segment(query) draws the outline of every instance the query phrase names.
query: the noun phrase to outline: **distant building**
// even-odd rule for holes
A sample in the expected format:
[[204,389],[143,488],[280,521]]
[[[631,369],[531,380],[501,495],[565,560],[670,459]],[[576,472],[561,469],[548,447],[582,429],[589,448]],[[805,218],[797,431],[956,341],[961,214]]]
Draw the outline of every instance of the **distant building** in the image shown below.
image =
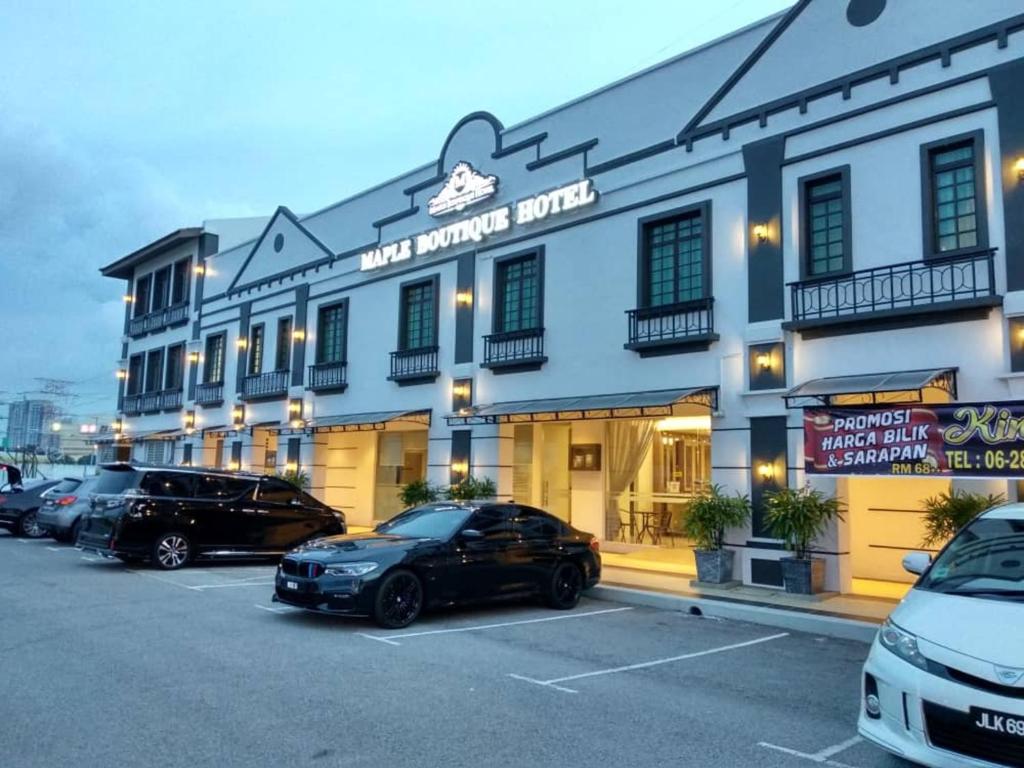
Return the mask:
[[42,452],[58,451],[60,447],[60,435],[52,431],[51,426],[58,412],[51,400],[23,400],[9,404],[7,435],[7,449],[13,451],[32,449]]

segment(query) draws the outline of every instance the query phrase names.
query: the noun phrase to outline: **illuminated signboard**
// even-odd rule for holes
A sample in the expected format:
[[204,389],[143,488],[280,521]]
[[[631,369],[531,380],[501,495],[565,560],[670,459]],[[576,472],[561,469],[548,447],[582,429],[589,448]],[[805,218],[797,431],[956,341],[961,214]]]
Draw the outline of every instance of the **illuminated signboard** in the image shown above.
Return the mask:
[[509,205],[502,206],[431,229],[411,237],[385,244],[360,254],[360,270],[365,271],[375,270],[389,265],[406,261],[415,256],[423,256],[469,242],[479,243],[494,235],[508,231],[515,225],[526,225],[594,204],[599,197],[590,179],[585,179],[526,198]]
[[490,197],[496,193],[498,181],[497,176],[480,174],[467,162],[462,161],[456,164],[441,190],[428,201],[428,213],[432,216],[440,216],[452,212],[460,212],[467,207]]

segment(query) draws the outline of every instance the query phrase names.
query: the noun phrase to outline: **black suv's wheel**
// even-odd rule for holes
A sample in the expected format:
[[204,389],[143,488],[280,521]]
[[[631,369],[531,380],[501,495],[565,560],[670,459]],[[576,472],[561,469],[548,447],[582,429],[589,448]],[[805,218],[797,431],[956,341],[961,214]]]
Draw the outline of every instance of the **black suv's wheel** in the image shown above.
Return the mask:
[[37,510],[33,509],[26,512],[21,518],[19,522],[19,531],[24,537],[35,539],[41,538],[47,535],[47,531],[39,525],[37,518]]
[[374,619],[382,628],[397,629],[410,625],[419,615],[423,605],[423,589],[419,577],[407,570],[396,570],[385,576],[378,587],[374,604]]
[[190,542],[182,533],[172,532],[159,536],[153,545],[152,558],[154,565],[162,570],[174,570],[185,566],[190,560],[192,553]]
[[553,609],[566,610],[573,608],[578,604],[583,588],[583,575],[579,567],[572,563],[562,563],[556,569],[553,575],[547,598],[548,603]]

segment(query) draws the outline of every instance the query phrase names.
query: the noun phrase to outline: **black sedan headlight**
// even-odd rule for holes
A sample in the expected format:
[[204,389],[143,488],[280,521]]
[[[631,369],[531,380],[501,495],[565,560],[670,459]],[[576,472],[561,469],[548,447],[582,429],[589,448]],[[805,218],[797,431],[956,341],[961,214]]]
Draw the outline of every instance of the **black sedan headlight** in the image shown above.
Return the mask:
[[373,562],[357,562],[328,565],[325,569],[325,575],[338,576],[356,577],[365,575],[377,569],[380,564]]

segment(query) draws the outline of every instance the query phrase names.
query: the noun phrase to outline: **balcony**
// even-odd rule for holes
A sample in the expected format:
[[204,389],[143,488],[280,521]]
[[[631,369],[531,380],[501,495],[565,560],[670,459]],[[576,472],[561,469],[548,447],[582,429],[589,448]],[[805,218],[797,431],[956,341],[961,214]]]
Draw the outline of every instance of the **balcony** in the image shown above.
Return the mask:
[[[947,322],[951,319],[977,319],[986,316],[990,309],[1001,304],[1003,300],[996,293],[995,282],[994,249],[946,258],[934,258],[862,270],[843,275],[810,279],[790,284],[791,320],[783,324],[784,328],[797,331],[809,338],[899,327]],[[961,318],[951,318],[950,314],[959,314]]]
[[242,400],[255,400],[280,398],[287,396],[289,374],[289,370],[279,370],[246,376],[243,380],[242,395]]
[[438,363],[438,345],[390,352],[391,372],[387,379],[402,384],[422,383],[436,379],[439,374]]
[[160,410],[173,410],[180,409],[182,405],[182,388],[178,388],[166,389],[160,392]]
[[719,337],[714,331],[714,298],[708,297],[686,302],[627,310],[628,324],[628,341],[623,348],[638,352],[641,357],[656,356],[682,352],[707,350]]
[[188,302],[184,302],[154,311],[142,316],[130,319],[128,333],[132,337],[137,337],[186,323],[188,319]]
[[325,393],[330,392],[343,392],[347,387],[347,362],[325,362],[309,366],[308,374],[309,378],[308,389],[315,392]]
[[[122,411],[127,415],[131,416],[158,412],[163,409],[162,403],[165,392],[161,391],[148,392],[126,395],[122,402]],[[180,390],[178,393],[178,405],[180,408]]]
[[496,333],[484,336],[484,357],[481,367],[490,369],[497,373],[539,369],[548,359],[544,354],[544,328],[536,328]]
[[195,401],[198,405],[205,406],[217,406],[222,404],[224,400],[223,393],[223,382],[209,382],[207,383],[201,383],[196,386]]

